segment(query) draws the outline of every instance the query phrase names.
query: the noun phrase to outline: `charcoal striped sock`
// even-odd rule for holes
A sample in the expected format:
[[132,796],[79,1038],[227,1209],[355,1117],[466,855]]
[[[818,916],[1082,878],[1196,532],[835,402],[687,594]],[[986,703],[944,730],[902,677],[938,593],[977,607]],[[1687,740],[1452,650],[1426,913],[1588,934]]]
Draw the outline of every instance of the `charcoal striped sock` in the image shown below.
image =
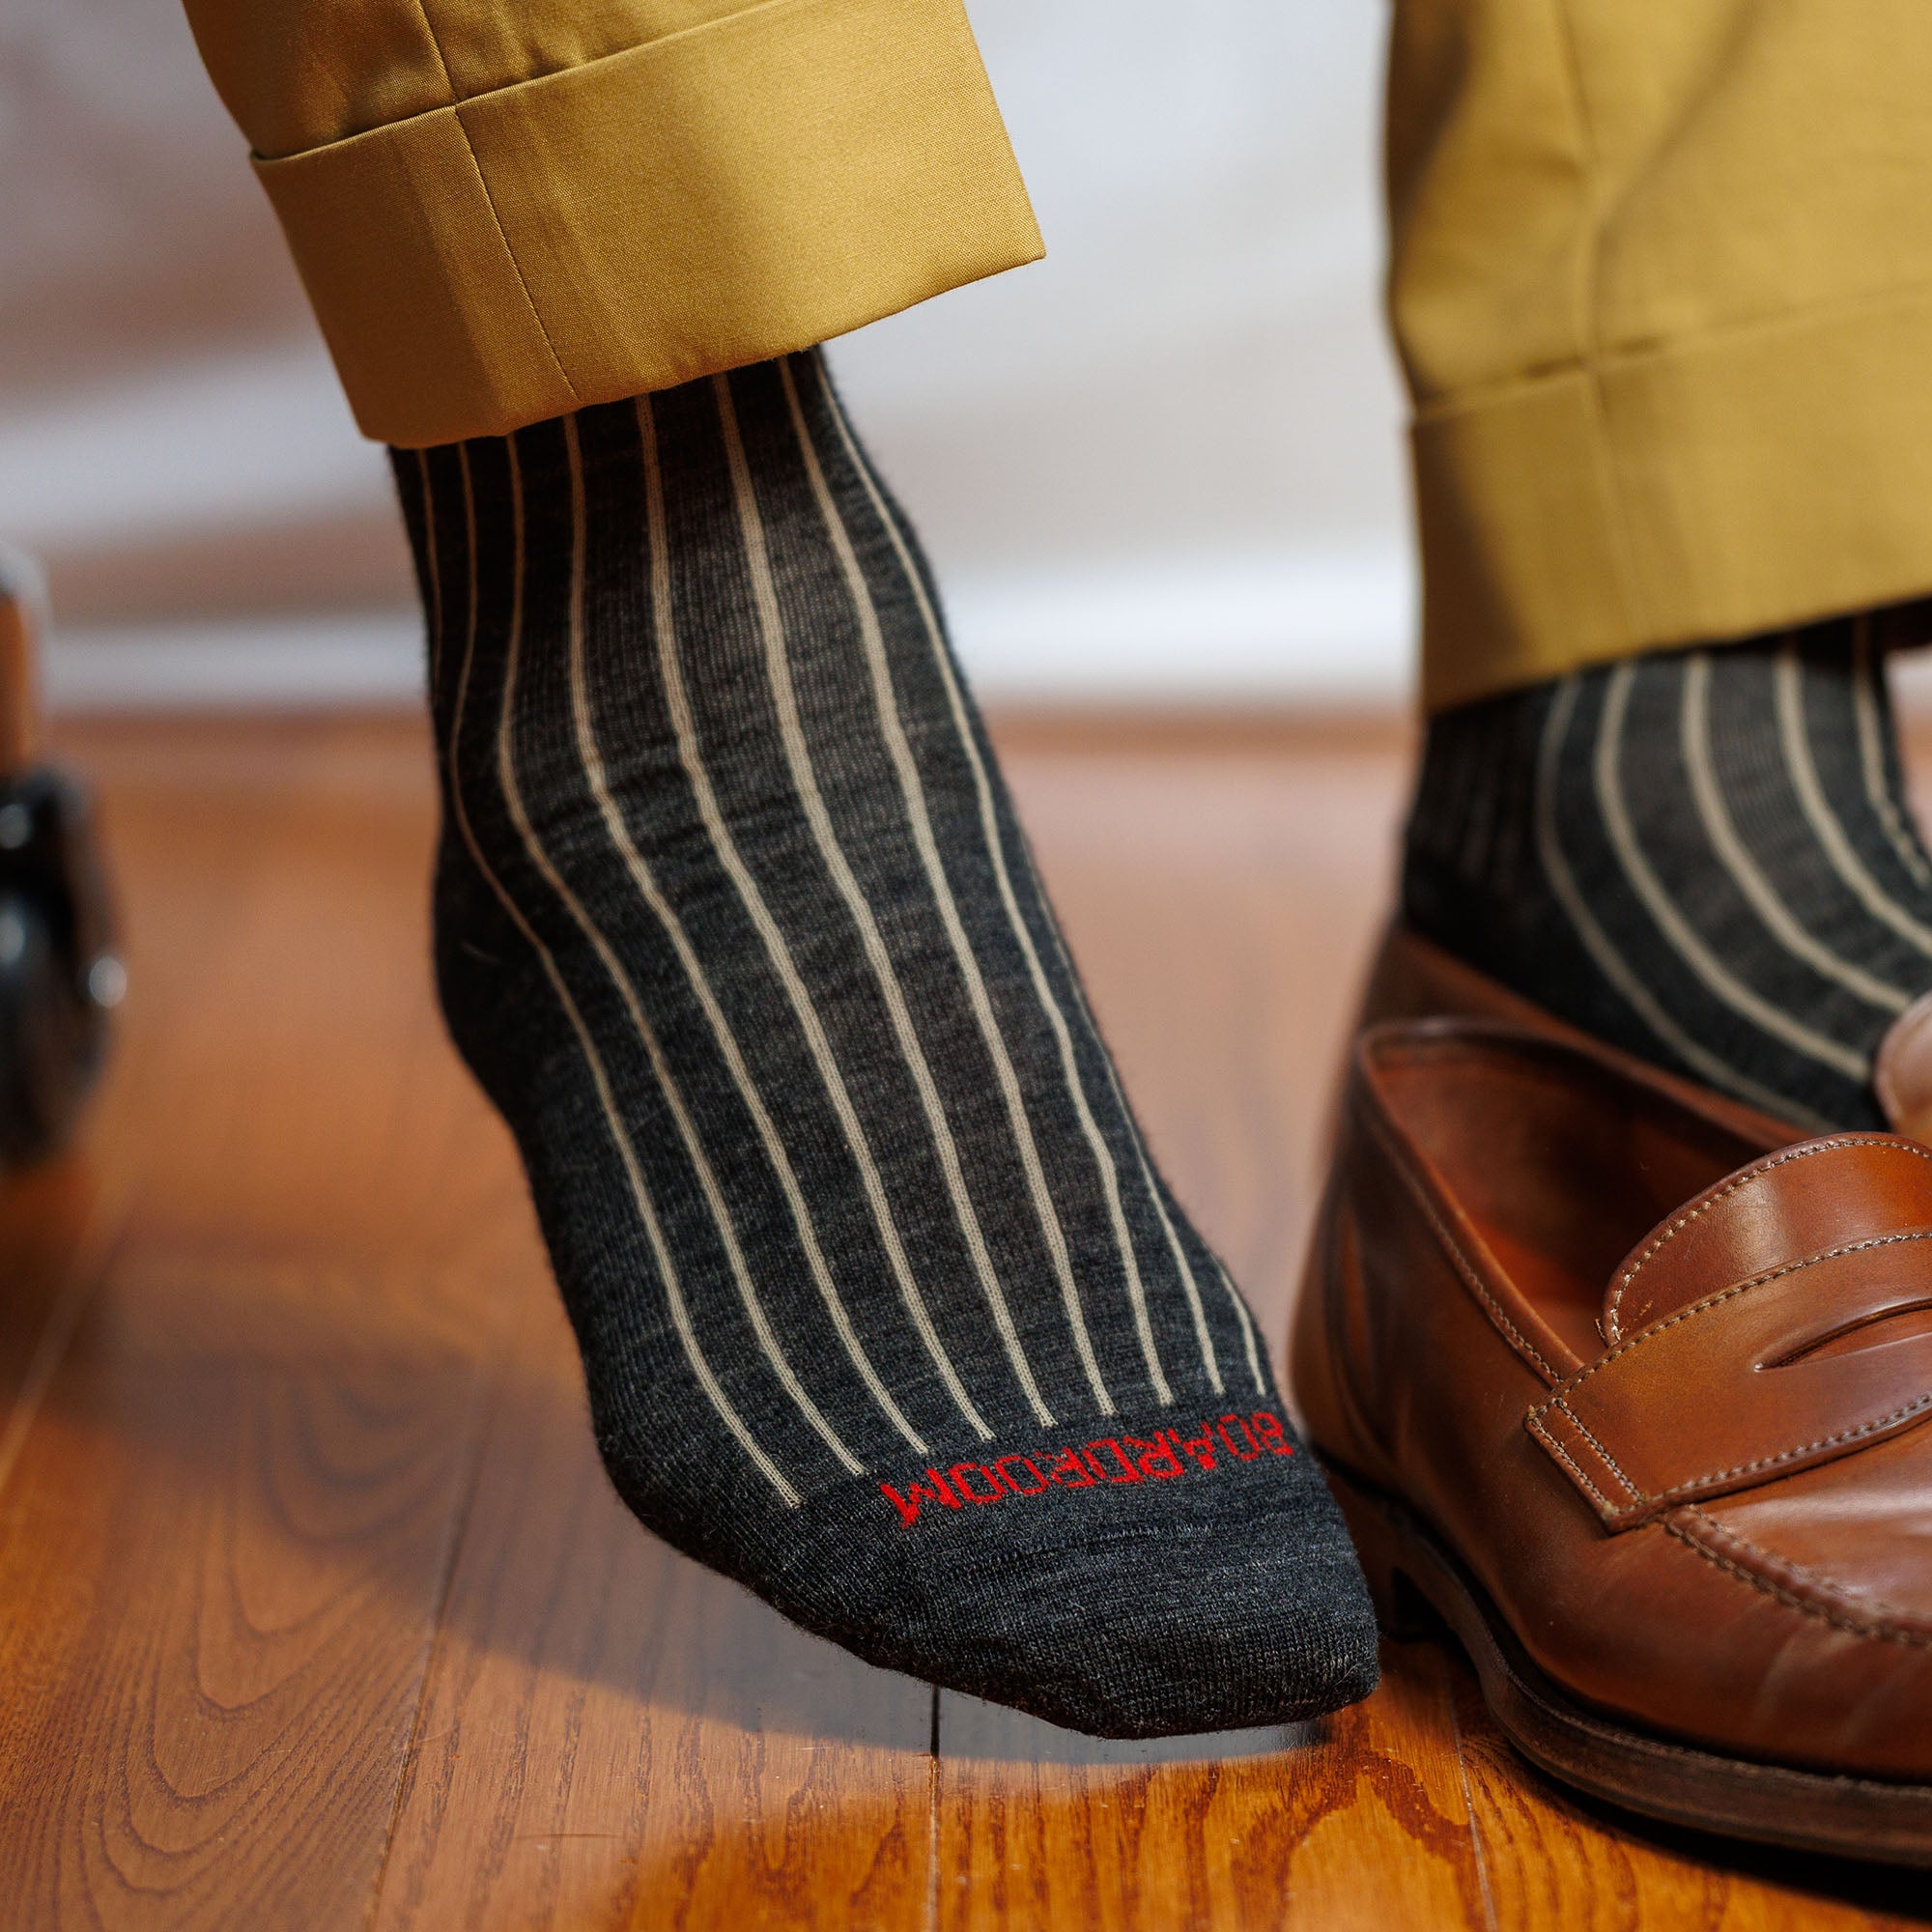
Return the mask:
[[1883,645],[1923,636],[1924,608],[1917,606],[1720,647],[1654,654],[1459,709],[1432,720],[1406,839],[1403,904],[1410,924],[1565,1018],[1649,1059],[1809,1126],[1883,1126],[1871,1085],[1874,1055],[1889,1027],[1932,985],[1932,867],[1909,812],[1883,670]]
[[440,990],[454,1040],[512,1128],[583,1354],[597,1436],[618,1491],[652,1529],[862,1657],[1097,1733],[1140,1735],[1284,1720],[1350,1702],[1375,1682],[1375,1641],[1362,1581],[1317,1468],[1296,1447],[1249,1311],[1153,1169],[1039,887],[992,753],[940,630],[933,588],[907,526],[867,464],[813,353],[490,440],[395,457],[427,608],[444,817],[435,905]]

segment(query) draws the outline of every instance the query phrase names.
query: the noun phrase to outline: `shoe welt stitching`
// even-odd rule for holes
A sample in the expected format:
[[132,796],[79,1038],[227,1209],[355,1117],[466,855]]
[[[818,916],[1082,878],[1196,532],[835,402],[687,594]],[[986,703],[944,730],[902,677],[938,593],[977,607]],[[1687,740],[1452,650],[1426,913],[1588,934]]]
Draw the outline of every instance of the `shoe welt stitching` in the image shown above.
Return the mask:
[[1618,1315],[1624,1294],[1640,1271],[1673,1236],[1742,1186],[1779,1166],[1819,1153],[1862,1146],[1932,1159],[1932,1153],[1921,1148],[1874,1136],[1837,1136],[1774,1153],[1755,1163],[1669,1224],[1619,1278],[1610,1291],[1605,1309],[1606,1340],[1617,1341]]
[[[1676,1521],[1667,1520],[1661,1526],[1701,1558],[1786,1606],[1851,1634],[1920,1649],[1932,1648],[1932,1632],[1898,1628],[1896,1624],[1861,1617],[1831,1603],[1815,1601],[1715,1548]],[[1695,1519],[1710,1534],[1749,1553],[1751,1557],[1799,1574],[1822,1592],[1830,1589],[1823,1579],[1770,1553],[1690,1504],[1683,1513]],[[1877,1605],[1882,1617],[1909,1618],[1911,1614],[1882,1604]]]

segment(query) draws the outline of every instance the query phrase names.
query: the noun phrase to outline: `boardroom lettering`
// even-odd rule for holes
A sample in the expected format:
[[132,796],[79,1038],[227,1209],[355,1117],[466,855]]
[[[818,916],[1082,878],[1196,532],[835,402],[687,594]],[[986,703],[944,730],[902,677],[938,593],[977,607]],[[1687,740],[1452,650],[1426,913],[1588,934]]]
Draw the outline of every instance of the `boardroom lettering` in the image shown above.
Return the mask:
[[880,1483],[880,1491],[907,1528],[935,1512],[962,1513],[993,1506],[1009,1506],[1056,1492],[1237,1476],[1245,1465],[1295,1453],[1279,1416],[1270,1410],[1203,1419],[1196,1428],[1164,1428],[1151,1439],[1128,1435],[1097,1436],[1083,1442],[927,1468],[903,1485]]

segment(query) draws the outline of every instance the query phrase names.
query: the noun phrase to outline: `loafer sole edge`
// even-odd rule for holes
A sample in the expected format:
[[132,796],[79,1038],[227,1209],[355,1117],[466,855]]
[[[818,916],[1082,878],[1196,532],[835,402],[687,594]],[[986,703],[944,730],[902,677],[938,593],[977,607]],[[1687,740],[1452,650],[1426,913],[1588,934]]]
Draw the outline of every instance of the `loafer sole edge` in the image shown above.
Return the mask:
[[1617,1722],[1573,1699],[1534,1663],[1479,1583],[1406,1505],[1323,1454],[1321,1465],[1351,1531],[1383,1631],[1396,1637],[1428,1634],[1431,1612],[1455,1635],[1475,1670],[1489,1710],[1513,1746],[1542,1771],[1586,1794],[1661,1822],[1790,1849],[1902,1865],[1932,1866],[1932,1785],[1889,1781],[1731,1757]]

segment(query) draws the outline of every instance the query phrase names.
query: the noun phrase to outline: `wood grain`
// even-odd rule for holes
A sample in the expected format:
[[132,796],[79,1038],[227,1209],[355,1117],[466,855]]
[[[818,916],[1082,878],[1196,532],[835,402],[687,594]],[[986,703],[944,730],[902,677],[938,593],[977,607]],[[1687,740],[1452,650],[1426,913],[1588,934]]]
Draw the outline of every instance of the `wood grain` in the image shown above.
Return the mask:
[[[477,1337],[488,1330],[489,1223],[448,1214],[442,1175],[403,1151],[447,1145],[451,1110],[470,1116],[471,1146],[494,1135],[458,1086],[410,1079],[435,1040],[420,968],[420,822],[397,826],[318,782],[331,763],[326,732],[275,774],[222,771],[192,781],[215,793],[214,847],[226,842],[225,808],[254,816],[249,854],[228,878],[228,920],[176,935],[184,982],[160,1031],[133,1034],[120,1075],[128,1133],[93,1156],[128,1208],[101,1280],[24,1435],[0,1528],[0,1600],[22,1608],[0,1631],[5,1705],[0,1885],[32,1925],[339,1924],[361,1912],[380,1862],[444,1584],[466,1463],[477,1429]],[[132,974],[151,957],[142,857],[166,871],[135,832],[128,871]],[[181,816],[140,787],[117,815],[173,844],[189,836]]]
[[1465,1807],[1440,1660],[1432,1650],[1394,1651],[1384,1685],[1372,1700],[1315,1725],[1143,1745],[1112,1745],[1065,1733],[999,1708],[947,1693],[941,1697],[938,1924],[950,1932],[1085,1926],[1126,1932],[1172,1926],[1374,1928],[1483,1923],[1478,1849]]
[[495,1396],[486,1449],[409,1767],[375,1923],[383,1932],[472,1925],[575,1928],[763,1925],[895,1929],[922,1923],[929,1894],[932,1691],[912,1680],[873,1669],[789,1625],[746,1593],[639,1532],[604,1477],[591,1440],[576,1357],[554,1295],[531,1300]]
[[[1879,1928],[1924,1920],[1924,1881],[1656,1833],[1565,1797],[1512,1756],[1459,1657],[1434,1642],[1387,1645],[1384,1685],[1367,1704],[1316,1727],[1130,1747],[1100,1745],[858,1664],[643,1534],[600,1473],[570,1338],[546,1276],[511,1150],[444,1044],[428,991],[423,906],[432,806],[419,726],[400,720],[93,724],[69,739],[102,781],[128,905],[133,991],[117,1065],[76,1158],[0,1187],[0,1923],[29,1927],[1494,1927]],[[1161,729],[1111,721],[1016,721],[1004,730],[1017,794],[1139,1106],[1181,1193],[1282,1336],[1317,1180],[1324,1113],[1356,977],[1388,895],[1406,744],[1394,727],[1307,728],[1254,720]]]

